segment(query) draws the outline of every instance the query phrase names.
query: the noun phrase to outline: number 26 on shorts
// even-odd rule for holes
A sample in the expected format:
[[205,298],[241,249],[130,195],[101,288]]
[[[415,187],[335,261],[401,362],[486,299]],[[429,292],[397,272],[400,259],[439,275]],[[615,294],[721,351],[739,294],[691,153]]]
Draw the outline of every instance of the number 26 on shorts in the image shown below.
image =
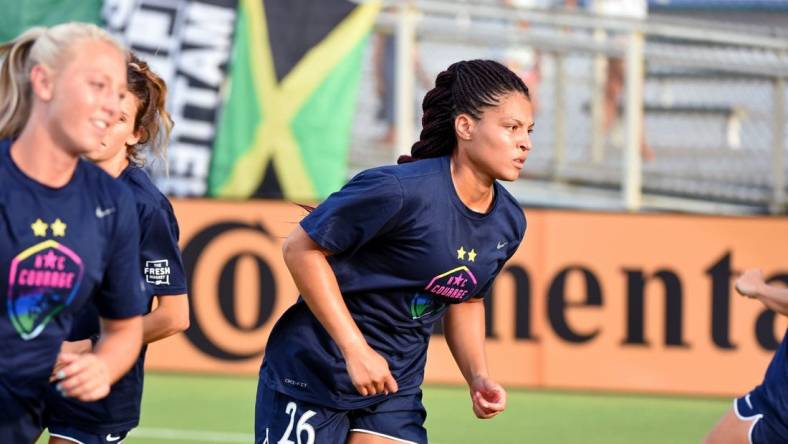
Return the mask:
[[[316,412],[309,410],[305,411],[300,417],[297,422],[295,430],[295,442],[290,439],[293,429],[297,407],[296,402],[289,402],[284,412],[290,416],[290,420],[286,429],[282,437],[278,440],[276,444],[314,444],[315,440],[315,430],[307,421],[311,418],[316,415]],[[306,439],[302,441],[302,435],[306,434]]]

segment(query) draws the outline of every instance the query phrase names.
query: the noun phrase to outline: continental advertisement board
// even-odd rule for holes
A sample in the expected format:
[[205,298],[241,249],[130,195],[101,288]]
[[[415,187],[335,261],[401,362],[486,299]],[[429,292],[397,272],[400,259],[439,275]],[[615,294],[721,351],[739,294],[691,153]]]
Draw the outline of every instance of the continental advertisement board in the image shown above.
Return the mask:
[[[501,273],[487,302],[487,356],[493,376],[506,386],[641,392],[728,395],[740,393],[757,384],[786,329],[787,320],[764,308],[759,302],[738,296],[732,286],[736,275],[746,268],[758,265],[772,282],[788,284],[788,219],[769,217],[742,218],[655,214],[626,214],[527,209],[528,230],[523,244]],[[182,200],[173,202],[181,230],[181,245],[190,286],[191,324],[188,332],[154,344],[148,351],[148,369],[256,375],[263,355],[266,339],[275,321],[298,295],[280,255],[283,241],[306,212],[294,203],[279,201],[226,202],[203,200]],[[431,340],[426,379],[430,383],[459,383],[463,380],[439,331]]]

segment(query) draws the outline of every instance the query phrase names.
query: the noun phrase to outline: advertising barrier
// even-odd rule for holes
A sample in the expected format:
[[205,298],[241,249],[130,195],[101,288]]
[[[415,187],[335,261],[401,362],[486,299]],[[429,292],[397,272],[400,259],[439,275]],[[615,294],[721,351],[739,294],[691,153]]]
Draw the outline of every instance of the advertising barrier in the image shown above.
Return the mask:
[[[788,322],[756,301],[739,296],[732,287],[737,274],[749,267],[759,266],[771,281],[788,283],[788,219],[769,217],[716,217],[666,214],[626,214],[527,209],[528,229],[523,244],[498,277],[491,297],[487,301],[487,353],[492,376],[506,386],[721,395],[739,394],[759,382]],[[174,205],[181,229],[181,245],[190,286],[191,326],[187,332],[155,344],[148,350],[148,368],[160,370],[253,374],[258,371],[267,337],[276,320],[298,295],[281,257],[281,244],[305,213],[297,204],[279,201],[228,202],[201,200],[175,200]],[[431,341],[426,378],[431,383],[460,383],[464,382],[439,331]]]

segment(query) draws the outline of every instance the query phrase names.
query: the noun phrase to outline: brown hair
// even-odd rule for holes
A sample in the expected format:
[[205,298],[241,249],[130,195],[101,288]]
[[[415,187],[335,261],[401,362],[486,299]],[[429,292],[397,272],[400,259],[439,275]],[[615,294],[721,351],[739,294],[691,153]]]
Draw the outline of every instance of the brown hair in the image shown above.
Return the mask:
[[166,161],[166,149],[174,123],[166,109],[167,86],[163,79],[151,70],[147,63],[130,52],[127,67],[128,91],[136,97],[139,103],[133,124],[134,131],[139,133],[140,137],[139,142],[132,146],[127,146],[127,156],[130,162],[140,165],[144,164],[145,158],[143,152],[146,146],[150,148],[154,155]]

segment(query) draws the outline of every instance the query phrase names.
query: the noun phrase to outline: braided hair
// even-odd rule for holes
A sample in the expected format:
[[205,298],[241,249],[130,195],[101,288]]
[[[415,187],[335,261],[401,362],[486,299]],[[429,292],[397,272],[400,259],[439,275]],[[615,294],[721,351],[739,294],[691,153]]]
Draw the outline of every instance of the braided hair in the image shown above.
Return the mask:
[[422,106],[423,111],[422,128],[419,140],[412,145],[411,156],[401,156],[397,163],[403,163],[415,160],[449,155],[457,144],[454,121],[457,116],[464,113],[476,119],[480,119],[484,108],[496,106],[502,96],[515,92],[521,93],[530,99],[528,88],[519,76],[500,63],[490,60],[472,60],[456,62],[437,75],[435,86],[425,96]]

